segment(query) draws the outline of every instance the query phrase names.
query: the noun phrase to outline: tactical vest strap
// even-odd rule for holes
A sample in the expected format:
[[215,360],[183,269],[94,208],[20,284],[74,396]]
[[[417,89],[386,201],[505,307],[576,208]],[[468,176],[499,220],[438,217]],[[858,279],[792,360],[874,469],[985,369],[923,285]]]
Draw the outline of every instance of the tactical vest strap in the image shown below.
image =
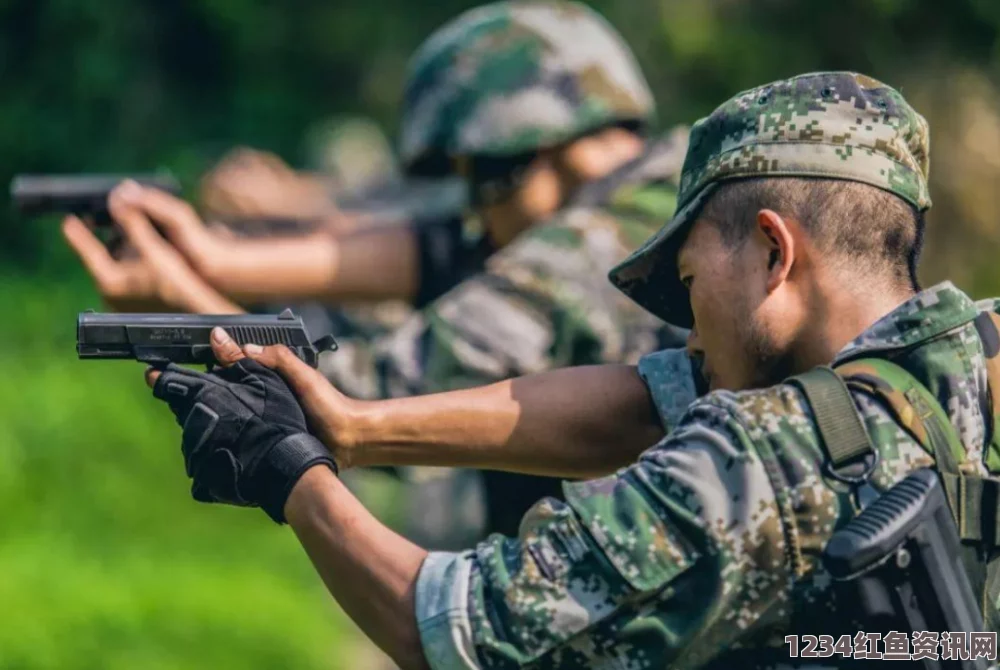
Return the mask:
[[837,366],[837,373],[843,376],[848,386],[861,388],[879,398],[895,416],[896,422],[933,456],[962,540],[962,562],[974,591],[981,597],[984,617],[989,621],[994,607],[987,602],[989,583],[1000,578],[997,549],[1000,545],[1000,480],[963,473],[959,465],[965,458],[965,449],[956,429],[932,392],[902,367],[883,359],[864,359]]
[[992,546],[1000,546],[1000,517],[998,513],[1000,480],[965,474],[959,469],[959,462],[964,460],[965,450],[958,434],[939,402],[928,389],[903,368],[885,359],[865,359],[847,363],[837,367],[837,372],[844,377],[848,386],[859,387],[879,398],[894,415],[896,422],[910,434],[926,451],[935,457],[942,482],[962,540],[976,542],[985,542]]
[[787,380],[800,387],[812,408],[822,445],[831,468],[835,471],[865,455],[875,453],[844,380],[832,368],[821,366]]
[[992,547],[1000,548],[1000,514],[997,509],[1000,504],[1000,480],[940,472],[948,497],[949,503],[956,514],[961,540],[985,543]]
[[988,426],[988,433],[991,437],[990,445],[986,446],[987,452],[985,460],[986,465],[991,474],[1000,475],[1000,315],[994,312],[980,312],[974,323],[982,345],[989,389],[992,413],[992,425]]

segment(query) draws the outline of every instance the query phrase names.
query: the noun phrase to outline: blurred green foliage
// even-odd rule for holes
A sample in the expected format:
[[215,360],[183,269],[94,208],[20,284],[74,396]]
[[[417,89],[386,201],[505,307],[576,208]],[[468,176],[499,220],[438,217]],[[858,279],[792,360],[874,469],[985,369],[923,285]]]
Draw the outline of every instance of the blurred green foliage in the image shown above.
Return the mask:
[[[177,429],[167,412],[150,399],[135,363],[78,363],[73,352],[75,313],[99,303],[73,256],[62,247],[54,222],[20,222],[4,212],[0,219],[0,475],[0,669],[366,667],[349,654],[357,634],[331,603],[290,531],[276,528],[261,513],[196,505],[189,498],[177,448]],[[18,172],[143,171],[164,167],[175,171],[194,196],[198,175],[238,142],[275,151],[298,164],[306,153],[300,139],[309,125],[342,113],[369,114],[393,135],[407,56],[438,24],[474,3],[446,0],[431,3],[298,0],[267,4],[248,0],[0,0],[0,181]],[[932,127],[932,210],[925,276],[933,281],[949,275],[978,296],[1000,294],[996,257],[1000,244],[1000,3],[995,0],[604,0],[592,3],[630,40],[659,100],[662,125],[692,121],[738,90],[799,72],[823,69],[857,69],[898,86],[929,119]]]

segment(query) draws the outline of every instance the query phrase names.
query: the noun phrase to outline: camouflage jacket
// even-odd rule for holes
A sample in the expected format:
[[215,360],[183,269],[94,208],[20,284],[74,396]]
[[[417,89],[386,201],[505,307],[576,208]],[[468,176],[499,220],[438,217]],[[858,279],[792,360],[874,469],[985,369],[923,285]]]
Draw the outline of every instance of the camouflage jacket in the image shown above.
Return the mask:
[[676,183],[686,144],[686,131],[652,142],[643,156],[605,178],[581,189],[579,204],[572,203],[550,221],[527,230],[507,246],[487,259],[483,268],[409,317],[400,328],[375,338],[339,337],[340,351],[323,359],[323,372],[339,389],[357,398],[399,397],[470,387],[563,366],[602,363],[636,363],[641,356],[675,342],[678,332],[633,303],[606,281],[607,272],[646,239],[670,216],[676,203]]
[[[567,504],[543,500],[526,515],[517,540],[494,536],[466,554],[431,553],[422,567],[417,586],[416,612],[426,656],[432,668],[628,668],[753,667],[788,658],[785,634],[830,632],[840,618],[819,558],[828,537],[854,514],[850,492],[821,472],[823,458],[811,411],[797,387],[787,384],[745,392],[715,392],[695,400],[682,351],[664,351],[645,358],[639,366],[669,433],[631,466],[599,480],[564,484]],[[834,363],[870,356],[892,358],[936,394],[966,447],[963,471],[987,475],[993,417],[986,377],[987,358],[975,324],[978,310],[996,310],[995,302],[975,303],[948,282],[921,292],[873,325],[839,353]],[[882,491],[915,469],[934,464],[932,458],[869,396],[855,392],[854,399],[881,458],[872,483]],[[989,595],[995,617],[1000,586],[993,585]]]

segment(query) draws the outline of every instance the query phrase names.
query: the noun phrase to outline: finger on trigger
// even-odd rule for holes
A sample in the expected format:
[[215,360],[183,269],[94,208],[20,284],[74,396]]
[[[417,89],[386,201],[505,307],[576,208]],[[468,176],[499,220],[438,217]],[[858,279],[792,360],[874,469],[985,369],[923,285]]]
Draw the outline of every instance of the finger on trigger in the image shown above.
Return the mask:
[[244,352],[240,347],[229,335],[225,330],[220,327],[214,327],[211,333],[211,346],[216,360],[223,366],[229,366],[245,358]]

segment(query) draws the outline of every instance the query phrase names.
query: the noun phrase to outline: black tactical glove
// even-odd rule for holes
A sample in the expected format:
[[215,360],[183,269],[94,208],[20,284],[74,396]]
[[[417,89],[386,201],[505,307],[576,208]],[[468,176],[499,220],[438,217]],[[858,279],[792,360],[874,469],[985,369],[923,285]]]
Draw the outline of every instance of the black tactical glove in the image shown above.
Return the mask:
[[260,506],[276,523],[284,523],[284,505],[295,483],[312,465],[327,464],[336,474],[337,468],[325,446],[307,432],[305,416],[290,389],[277,373],[248,358],[229,366],[204,373],[170,364],[159,377],[153,389],[154,396],[167,402],[183,430],[182,447],[187,475],[192,478],[192,495],[198,501],[224,503],[239,506]]

